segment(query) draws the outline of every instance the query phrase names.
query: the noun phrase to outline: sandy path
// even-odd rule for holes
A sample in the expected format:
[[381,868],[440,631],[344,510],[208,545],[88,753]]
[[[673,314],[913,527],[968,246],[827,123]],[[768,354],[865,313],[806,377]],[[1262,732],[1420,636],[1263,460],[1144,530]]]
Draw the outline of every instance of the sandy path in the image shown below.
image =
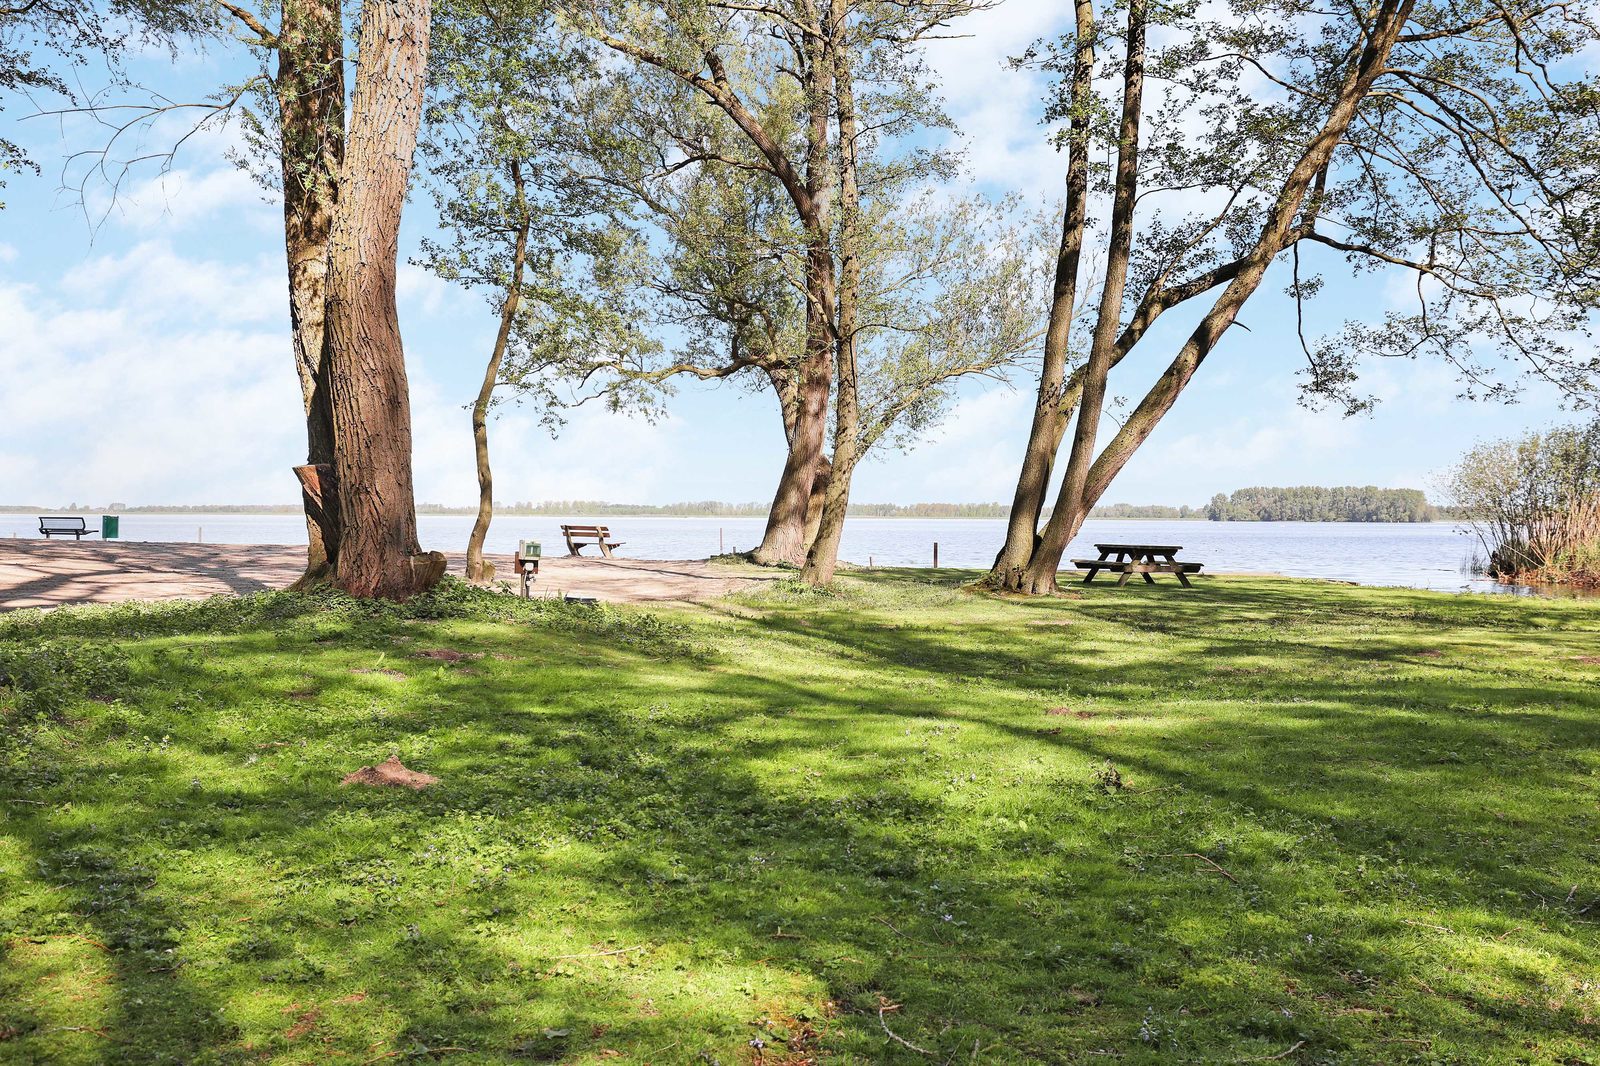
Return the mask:
[[[240,594],[289,585],[303,571],[303,547],[281,546],[0,539],[0,610],[73,604],[203,597],[218,594]],[[591,597],[613,602],[695,601],[714,598],[768,578],[739,568],[699,561],[666,561],[549,557],[543,561],[537,592]],[[501,576],[514,580],[510,557],[491,556]],[[450,572],[461,574],[464,564],[463,554],[450,554]]]

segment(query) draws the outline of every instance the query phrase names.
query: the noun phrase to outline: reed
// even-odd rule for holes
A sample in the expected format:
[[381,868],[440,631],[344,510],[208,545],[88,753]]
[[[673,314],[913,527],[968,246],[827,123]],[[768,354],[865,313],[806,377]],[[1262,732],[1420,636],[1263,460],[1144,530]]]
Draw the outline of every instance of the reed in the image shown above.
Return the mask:
[[1503,581],[1600,586],[1600,422],[1585,426],[1571,426],[1483,444],[1471,450],[1448,475],[1445,487],[1483,545],[1482,571]]

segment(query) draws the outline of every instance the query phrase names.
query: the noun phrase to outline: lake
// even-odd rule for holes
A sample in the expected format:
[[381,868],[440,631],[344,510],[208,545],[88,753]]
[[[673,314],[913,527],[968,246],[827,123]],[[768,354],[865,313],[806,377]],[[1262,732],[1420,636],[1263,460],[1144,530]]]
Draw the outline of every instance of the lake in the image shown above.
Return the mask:
[[[1205,563],[1208,572],[1259,572],[1438,590],[1517,591],[1462,572],[1477,542],[1465,530],[1448,523],[1222,523],[1203,521],[1091,520],[1067,554],[1094,556],[1094,542],[1182,544],[1182,557]],[[520,539],[541,540],[548,555],[565,551],[559,528],[563,522],[595,522],[608,525],[625,546],[620,553],[634,558],[686,559],[751,548],[760,541],[763,518],[505,516],[495,519],[486,545],[491,552],[509,553]],[[846,525],[841,555],[850,562],[898,566],[931,566],[933,543],[938,542],[942,567],[987,567],[1005,536],[1002,519],[851,518]],[[124,540],[256,544],[304,544],[303,518],[293,515],[182,515],[128,514],[121,517],[121,535]],[[463,551],[472,520],[470,516],[419,516],[423,547]],[[37,537],[37,515],[0,514],[0,537]],[[98,516],[90,516],[90,528],[97,528]]]

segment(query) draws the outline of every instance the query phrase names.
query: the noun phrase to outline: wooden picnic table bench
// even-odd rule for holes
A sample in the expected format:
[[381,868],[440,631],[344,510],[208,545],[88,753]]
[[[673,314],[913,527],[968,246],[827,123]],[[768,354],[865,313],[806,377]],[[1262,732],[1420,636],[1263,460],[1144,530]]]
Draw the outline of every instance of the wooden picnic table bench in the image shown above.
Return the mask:
[[1140,574],[1146,583],[1155,584],[1153,574],[1164,573],[1174,575],[1184,587],[1192,587],[1187,578],[1188,574],[1198,573],[1203,568],[1203,563],[1178,561],[1175,557],[1181,546],[1136,544],[1098,543],[1094,546],[1100,553],[1098,559],[1074,559],[1072,564],[1087,571],[1083,583],[1090,583],[1100,571],[1119,573],[1118,586],[1125,585],[1134,574]]
[[582,546],[593,544],[599,547],[604,557],[608,558],[612,557],[612,549],[620,546],[624,543],[612,540],[607,525],[570,525],[564,524],[560,527],[566,540],[569,555],[578,556]]
[[88,529],[85,518],[74,516],[40,516],[39,521],[39,531],[47,540],[57,535],[72,535],[76,541],[86,535],[94,535],[97,531]]

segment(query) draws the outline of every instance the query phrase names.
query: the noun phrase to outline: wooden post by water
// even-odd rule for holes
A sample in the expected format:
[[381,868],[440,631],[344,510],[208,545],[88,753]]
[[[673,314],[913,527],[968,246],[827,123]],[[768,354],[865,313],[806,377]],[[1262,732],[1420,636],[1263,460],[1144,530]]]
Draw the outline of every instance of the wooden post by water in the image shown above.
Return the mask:
[[719,554],[725,554],[723,534],[723,529],[719,526]]
[[938,542],[933,542],[933,569],[939,569],[939,547]]

